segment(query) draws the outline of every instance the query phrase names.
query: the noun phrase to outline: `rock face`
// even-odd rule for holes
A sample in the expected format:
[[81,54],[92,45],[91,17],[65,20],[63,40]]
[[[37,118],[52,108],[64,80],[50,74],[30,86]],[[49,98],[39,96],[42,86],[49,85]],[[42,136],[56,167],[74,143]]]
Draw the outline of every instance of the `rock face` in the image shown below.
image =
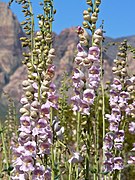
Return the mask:
[[23,36],[23,34],[24,34],[18,21],[14,14],[11,11],[5,3],[1,2],[0,3],[0,44],[0,93],[2,89],[10,80],[10,77],[16,70],[21,64],[22,55],[22,51],[21,44],[19,40],[19,37]]
[[[6,93],[7,91],[11,97],[14,97],[15,101],[18,102],[21,96],[22,92],[21,83],[26,78],[27,74],[25,66],[21,65],[22,55],[22,51],[21,43],[19,39],[21,36],[25,36],[17,19],[5,3],[0,2],[0,23],[0,37],[0,93],[3,89]],[[70,28],[64,30],[58,35],[54,33],[54,42],[53,46],[56,50],[57,55],[54,63],[55,63],[57,71],[56,70],[55,81],[56,84],[59,88],[61,77],[64,72],[65,71],[71,74],[73,67],[73,63],[76,51],[76,46],[78,42],[78,38],[74,28]],[[106,80],[111,79],[112,77],[112,73],[111,68],[114,57],[115,58],[117,51],[117,47],[113,46],[106,51],[103,55],[104,59],[105,59],[104,63],[105,75]],[[135,46],[135,36],[130,36],[132,37],[127,37],[116,39],[105,37],[104,47],[110,42],[122,42],[126,38],[131,46]],[[131,57],[131,55],[129,52],[129,68],[131,72],[135,72],[135,63]]]

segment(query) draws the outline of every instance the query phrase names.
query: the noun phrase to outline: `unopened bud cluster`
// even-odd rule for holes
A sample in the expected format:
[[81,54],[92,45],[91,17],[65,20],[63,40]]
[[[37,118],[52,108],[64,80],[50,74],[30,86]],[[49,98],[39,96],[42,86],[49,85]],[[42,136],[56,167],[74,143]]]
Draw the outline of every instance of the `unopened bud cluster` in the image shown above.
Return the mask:
[[87,5],[89,5],[88,9],[86,10],[84,10],[83,15],[84,20],[83,23],[83,27],[89,29],[93,32],[95,31],[96,27],[96,23],[98,19],[99,7],[100,3],[101,5],[101,0],[95,0],[95,2],[94,2],[91,0],[86,0]]

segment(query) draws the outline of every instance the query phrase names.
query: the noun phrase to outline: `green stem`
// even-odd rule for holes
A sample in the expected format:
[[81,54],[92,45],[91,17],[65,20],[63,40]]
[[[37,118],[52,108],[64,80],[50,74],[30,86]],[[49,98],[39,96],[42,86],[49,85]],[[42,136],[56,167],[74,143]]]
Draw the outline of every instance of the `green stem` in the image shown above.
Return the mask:
[[90,120],[88,117],[87,126],[87,150],[86,163],[86,178],[84,179],[88,180],[90,174],[89,173],[90,171],[89,170],[90,166],[89,168],[90,162],[90,140],[91,142],[90,133]]
[[121,180],[121,171],[119,171],[118,178],[118,180]]
[[[7,154],[6,146],[4,138],[4,135],[1,123],[0,121],[0,127],[1,137],[3,150],[4,157],[6,164],[6,168],[8,171],[9,166]],[[10,180],[10,178],[8,175],[8,179]]]
[[[54,180],[55,179],[55,175],[54,168],[55,170],[54,159],[54,131],[53,134],[53,140],[51,148],[51,159],[52,173],[51,180]],[[51,106],[50,111],[50,120],[51,126],[52,128],[53,126],[53,108]],[[53,132],[53,127],[52,129]]]
[[30,0],[28,1],[29,3],[30,10],[31,16],[30,14],[31,20],[31,62],[33,65],[34,58],[33,60],[33,55],[34,41],[34,16],[32,7],[31,2]]
[[69,178],[67,179],[72,180],[72,163],[70,163],[69,168]]
[[[105,95],[104,88],[103,73],[103,64],[102,49],[102,42],[101,45],[101,54],[100,58],[101,62],[101,83],[102,97],[102,118],[103,128],[103,132],[102,137],[103,135],[103,139],[104,141],[105,133],[105,116],[104,118],[105,114]],[[105,153],[103,148],[103,162],[105,158]],[[104,146],[104,142],[103,140],[103,144]]]
[[[79,111],[77,114],[77,152],[81,151],[80,150],[80,132],[81,118],[81,114]],[[78,169],[78,165],[77,163],[75,168],[76,170],[76,179],[78,179],[78,174],[79,176],[78,172],[79,174]]]
[[97,111],[97,116],[96,129],[96,164],[97,174],[97,178],[99,178],[99,114]]
[[79,111],[77,114],[77,149],[78,153],[80,149],[80,127],[81,119],[81,115]]

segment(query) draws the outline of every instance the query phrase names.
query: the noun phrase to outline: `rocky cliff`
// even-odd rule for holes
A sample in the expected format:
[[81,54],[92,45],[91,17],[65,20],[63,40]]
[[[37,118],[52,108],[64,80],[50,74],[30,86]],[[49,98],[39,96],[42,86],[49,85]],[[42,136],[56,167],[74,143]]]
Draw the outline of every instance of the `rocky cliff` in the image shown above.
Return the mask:
[[17,69],[21,64],[22,55],[22,51],[21,44],[19,40],[20,37],[24,35],[24,34],[18,21],[16,17],[11,11],[5,3],[1,2],[0,3],[0,92],[1,92],[4,86],[9,83],[10,79],[10,77]]

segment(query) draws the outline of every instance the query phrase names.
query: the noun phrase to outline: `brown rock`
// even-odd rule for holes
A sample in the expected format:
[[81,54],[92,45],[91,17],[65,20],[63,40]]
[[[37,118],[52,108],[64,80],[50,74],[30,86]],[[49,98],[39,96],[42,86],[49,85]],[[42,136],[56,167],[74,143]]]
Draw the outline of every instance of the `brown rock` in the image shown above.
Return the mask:
[[6,3],[0,2],[0,22],[3,22],[1,23],[0,24],[0,86],[1,88],[9,82],[9,78],[21,64],[22,54],[21,42],[20,42],[19,38],[24,35],[24,34],[18,21],[16,17],[8,7]]

